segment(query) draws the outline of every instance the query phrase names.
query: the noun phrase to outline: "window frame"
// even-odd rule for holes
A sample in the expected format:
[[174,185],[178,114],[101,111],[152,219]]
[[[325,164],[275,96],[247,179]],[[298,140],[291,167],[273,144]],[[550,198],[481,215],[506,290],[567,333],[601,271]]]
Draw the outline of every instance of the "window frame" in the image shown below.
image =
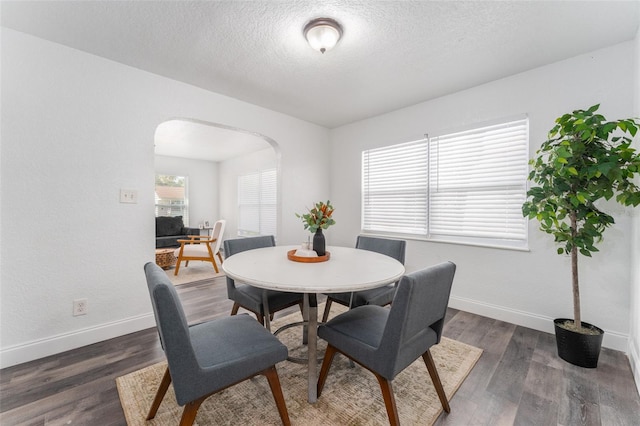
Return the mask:
[[[521,115],[482,123],[455,130],[443,132],[433,137],[427,137],[410,142],[401,143],[362,151],[361,214],[361,233],[370,235],[390,236],[416,240],[464,245],[511,249],[528,251],[528,221],[521,215],[520,206],[526,197],[529,153],[529,120],[527,115]],[[517,162],[508,164],[504,169],[512,168],[517,170],[511,178],[519,184],[496,192],[505,197],[503,204],[509,207],[504,216],[512,222],[505,221],[503,235],[513,235],[515,238],[486,237],[475,235],[469,232],[464,235],[448,235],[434,233],[434,227],[432,223],[434,208],[433,162],[438,158],[434,151],[434,141],[440,138],[449,138],[459,135],[468,134],[472,135],[481,133],[488,129],[509,128],[510,124],[521,130],[515,142],[511,141],[518,148],[512,156]],[[367,208],[367,199],[370,195],[366,180],[367,155],[374,151],[381,151],[419,143],[427,144],[428,156],[428,162],[425,166],[426,172],[429,176],[426,190],[427,206],[427,219],[426,232],[422,233],[397,231],[373,228],[366,222]],[[475,186],[480,189],[479,193],[486,194],[488,188],[495,188],[495,185]],[[462,198],[468,198],[473,192],[467,190]],[[498,161],[502,158],[497,156],[492,161]],[[510,230],[514,234],[509,234],[505,230]],[[494,141],[488,140],[489,145]],[[463,205],[468,206],[468,202]]]
[[[182,204],[174,204],[170,200],[170,204],[158,204],[159,198],[157,192],[157,184],[154,185],[154,201],[155,217],[173,217],[182,216],[184,226],[189,227],[189,197],[188,193],[189,183],[189,177],[186,175],[181,175],[166,173],[155,173],[156,183],[159,176],[168,176],[176,178],[181,178],[185,181],[183,186],[175,186],[183,188],[183,198]],[[180,214],[172,214],[159,216],[159,211],[160,209],[169,207],[169,213],[177,206],[180,208]],[[172,187],[167,185],[164,187]]]

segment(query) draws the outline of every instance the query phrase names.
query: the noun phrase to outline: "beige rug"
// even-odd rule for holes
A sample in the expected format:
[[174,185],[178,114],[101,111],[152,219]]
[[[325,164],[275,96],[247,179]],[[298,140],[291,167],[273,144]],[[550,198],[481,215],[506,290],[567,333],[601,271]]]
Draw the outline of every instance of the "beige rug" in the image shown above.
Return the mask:
[[211,262],[199,261],[190,261],[188,267],[185,267],[185,262],[182,262],[180,268],[178,276],[174,276],[175,270],[175,265],[165,270],[169,278],[174,285],[178,285],[224,276],[224,273],[218,261],[218,265],[219,273],[216,273]]
[[[373,374],[358,366],[351,368],[345,358],[338,354],[334,360],[321,396],[315,404],[307,403],[307,382],[306,365],[285,362],[278,364],[277,368],[292,425],[387,425],[388,420],[379,385]],[[261,375],[225,390],[207,399],[199,409],[195,424],[202,426],[227,424],[260,425],[277,425],[281,424],[267,380]],[[177,405],[172,386],[168,391],[155,418],[147,422],[145,418],[166,367],[164,362],[134,372],[116,379],[118,391],[128,425],[177,425],[183,409]],[[442,412],[442,408],[424,363],[420,358],[396,377],[393,382],[395,396],[401,423],[405,425],[432,425]],[[440,344],[432,347],[431,351],[447,395],[450,400],[480,357],[483,350],[444,337]],[[290,355],[301,356],[307,350],[301,343],[301,327],[293,327],[277,335],[290,349]],[[274,328],[301,319],[298,313],[273,321]],[[320,357],[326,345],[321,339],[318,344]],[[452,411],[456,410],[455,403],[451,403]]]

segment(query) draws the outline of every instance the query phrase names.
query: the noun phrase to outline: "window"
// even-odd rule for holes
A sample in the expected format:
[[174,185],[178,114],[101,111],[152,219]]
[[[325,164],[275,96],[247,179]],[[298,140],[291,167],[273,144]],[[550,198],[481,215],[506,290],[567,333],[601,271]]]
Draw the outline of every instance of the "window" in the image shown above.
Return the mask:
[[425,139],[417,141],[363,152],[363,231],[426,235],[427,232],[428,190],[428,171],[426,166],[428,161],[428,146]]
[[183,216],[184,225],[188,227],[188,209],[187,186],[187,177],[170,175],[157,174],[155,184],[155,213],[156,217],[163,216]]
[[277,176],[276,169],[268,169],[244,175],[238,177],[238,236],[276,235],[276,200],[276,190]]
[[521,206],[525,199],[528,156],[528,119],[522,119],[503,123],[363,152],[363,211],[362,232],[413,235],[427,239],[474,244],[522,247],[526,245],[527,231],[526,221],[521,212]]

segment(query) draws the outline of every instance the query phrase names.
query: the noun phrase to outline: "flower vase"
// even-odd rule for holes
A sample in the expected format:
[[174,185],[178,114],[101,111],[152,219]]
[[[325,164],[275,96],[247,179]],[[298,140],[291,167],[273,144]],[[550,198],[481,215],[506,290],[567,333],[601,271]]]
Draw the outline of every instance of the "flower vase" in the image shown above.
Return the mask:
[[322,232],[322,228],[318,228],[313,238],[313,249],[317,254],[319,256],[323,256],[326,254],[325,249],[325,238]]

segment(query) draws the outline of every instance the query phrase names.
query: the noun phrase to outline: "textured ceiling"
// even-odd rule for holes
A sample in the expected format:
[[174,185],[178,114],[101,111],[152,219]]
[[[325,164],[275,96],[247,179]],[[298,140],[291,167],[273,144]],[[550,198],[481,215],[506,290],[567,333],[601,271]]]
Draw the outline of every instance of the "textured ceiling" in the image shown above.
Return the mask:
[[[441,96],[543,65],[634,38],[639,22],[639,3],[635,1],[566,1],[560,2],[444,1],[179,1],[173,2],[127,1],[44,1],[1,1],[1,19],[4,26],[280,112],[331,128]],[[344,36],[335,49],[322,55],[308,46],[302,35],[302,28],[309,19],[322,16],[333,17],[344,26]]]

